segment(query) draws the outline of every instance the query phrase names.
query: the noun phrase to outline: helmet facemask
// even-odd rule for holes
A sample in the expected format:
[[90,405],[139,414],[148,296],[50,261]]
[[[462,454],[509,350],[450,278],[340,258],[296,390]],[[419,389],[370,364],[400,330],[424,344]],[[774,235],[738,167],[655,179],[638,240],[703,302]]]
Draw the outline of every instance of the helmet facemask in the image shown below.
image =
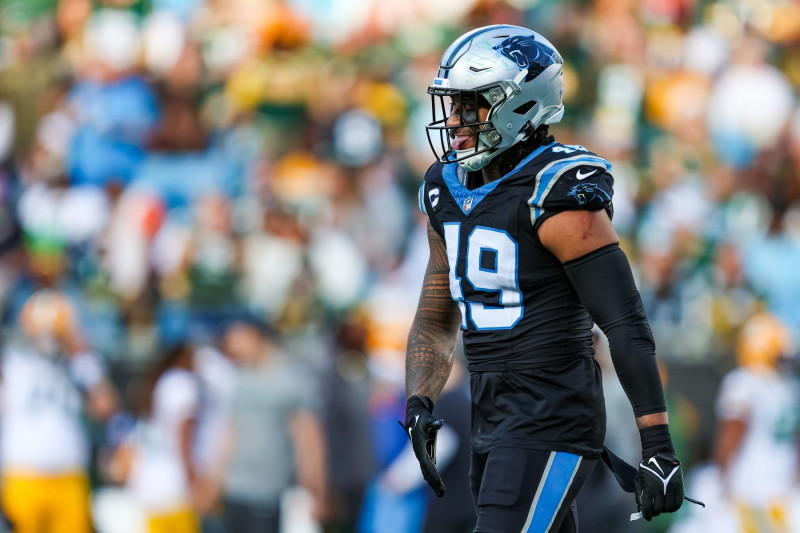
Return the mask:
[[[427,92],[431,95],[431,109],[433,120],[426,127],[430,147],[439,161],[445,163],[457,162],[469,169],[468,160],[483,160],[479,155],[488,153],[501,141],[501,137],[491,119],[494,108],[504,100],[505,94],[499,87],[470,90],[430,87]],[[474,146],[463,150],[454,148],[453,141],[457,132],[468,129],[473,137]],[[451,126],[446,124],[455,105],[459,108],[459,124]],[[479,120],[479,107],[489,107],[489,112],[485,121]],[[438,150],[435,144],[434,137],[438,137]]]

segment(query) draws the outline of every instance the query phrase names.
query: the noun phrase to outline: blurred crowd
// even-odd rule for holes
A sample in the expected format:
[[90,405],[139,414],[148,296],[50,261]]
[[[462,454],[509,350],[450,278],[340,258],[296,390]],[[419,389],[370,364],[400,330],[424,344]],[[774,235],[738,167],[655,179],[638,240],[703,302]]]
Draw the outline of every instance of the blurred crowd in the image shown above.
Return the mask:
[[[398,425],[404,409],[404,349],[427,257],[425,219],[417,207],[417,189],[432,158],[423,126],[430,120],[429,86],[446,45],[469,28],[498,22],[528,26],[549,38],[565,58],[565,120],[550,130],[559,142],[584,145],[613,162],[615,225],[635,272],[662,361],[675,440],[687,469],[696,466],[697,490],[729,503],[726,526],[683,512],[674,525],[675,531],[800,531],[783,514],[798,484],[792,475],[779,494],[746,502],[773,522],[740,518],[733,468],[740,449],[785,458],[776,469],[797,472],[796,454],[768,447],[771,420],[780,422],[782,443],[797,453],[798,406],[792,372],[773,369],[795,353],[800,329],[800,6],[791,0],[403,0],[0,0],[0,319],[3,349],[0,430],[3,512],[19,531],[88,532],[90,517],[99,533],[265,531],[346,533],[470,532],[473,517],[463,464],[468,445],[467,395],[459,368],[439,409],[451,412],[440,440],[440,467],[453,470],[447,498],[432,502]],[[668,524],[627,524],[633,502],[599,473],[580,500],[599,532],[664,531]],[[606,362],[609,438],[629,461],[636,461],[634,417]],[[765,370],[741,378],[753,350]],[[776,321],[745,335],[752,319]],[[757,348],[742,348],[741,339],[754,337]],[[755,409],[762,395],[774,409]]]

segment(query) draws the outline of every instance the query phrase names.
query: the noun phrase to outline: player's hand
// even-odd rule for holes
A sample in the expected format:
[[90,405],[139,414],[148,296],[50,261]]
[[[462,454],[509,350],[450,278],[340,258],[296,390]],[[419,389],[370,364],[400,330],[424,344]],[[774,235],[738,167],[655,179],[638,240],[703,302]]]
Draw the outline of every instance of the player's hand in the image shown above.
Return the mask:
[[674,453],[666,452],[660,452],[640,462],[635,479],[635,495],[643,518],[648,521],[661,513],[674,512],[680,508],[684,498],[684,489],[683,478],[680,463],[676,458]]
[[445,486],[436,468],[436,440],[438,431],[443,427],[443,420],[435,418],[432,413],[433,403],[427,397],[415,395],[407,401],[406,420],[404,427],[410,438],[414,452],[420,464],[423,477],[440,498],[445,494]]

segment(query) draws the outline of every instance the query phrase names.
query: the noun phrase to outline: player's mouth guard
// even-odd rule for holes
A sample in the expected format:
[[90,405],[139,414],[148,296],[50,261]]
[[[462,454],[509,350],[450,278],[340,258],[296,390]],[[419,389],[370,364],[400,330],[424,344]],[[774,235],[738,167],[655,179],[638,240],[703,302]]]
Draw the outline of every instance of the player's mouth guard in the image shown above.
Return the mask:
[[[635,489],[635,477],[637,472],[635,468],[619,457],[604,446],[601,456],[602,460],[611,471],[620,486],[625,492],[634,493]],[[685,500],[705,508],[705,504],[698,500],[685,496]],[[642,511],[630,514],[630,521],[634,521],[642,518]]]

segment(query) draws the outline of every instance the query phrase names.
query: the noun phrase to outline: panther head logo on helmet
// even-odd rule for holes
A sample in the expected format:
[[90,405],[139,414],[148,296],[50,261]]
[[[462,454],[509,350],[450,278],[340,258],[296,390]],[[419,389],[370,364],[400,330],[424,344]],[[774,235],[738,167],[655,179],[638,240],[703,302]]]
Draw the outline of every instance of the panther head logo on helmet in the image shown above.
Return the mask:
[[514,61],[521,70],[528,69],[527,79],[531,79],[543,71],[545,67],[543,65],[563,62],[557,51],[544,43],[529,35],[516,35],[508,38],[493,47],[494,49],[499,51],[502,55]]

